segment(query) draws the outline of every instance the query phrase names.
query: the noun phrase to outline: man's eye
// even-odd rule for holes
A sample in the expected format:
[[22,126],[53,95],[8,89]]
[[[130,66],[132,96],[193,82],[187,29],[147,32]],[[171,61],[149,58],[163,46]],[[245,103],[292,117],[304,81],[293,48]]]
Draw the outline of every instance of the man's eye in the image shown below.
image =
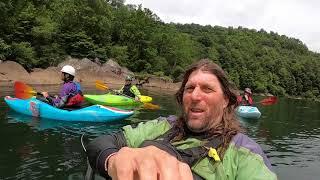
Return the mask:
[[183,91],[190,92],[195,88],[191,86],[189,86],[184,88],[186,89]]
[[209,93],[214,91],[214,89],[210,87],[205,87],[204,90],[206,93]]

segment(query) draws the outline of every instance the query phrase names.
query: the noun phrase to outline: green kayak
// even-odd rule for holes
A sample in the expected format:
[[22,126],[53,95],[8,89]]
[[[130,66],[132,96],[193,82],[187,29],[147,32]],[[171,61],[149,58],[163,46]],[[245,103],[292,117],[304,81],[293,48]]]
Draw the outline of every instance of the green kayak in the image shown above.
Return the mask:
[[141,103],[140,101],[136,101],[132,98],[120,95],[109,94],[99,95],[89,95],[88,94],[84,95],[84,97],[87,101],[93,104],[107,105],[110,106],[137,106],[142,105],[142,102],[146,102],[148,102],[152,101],[152,98],[148,96],[141,96]]

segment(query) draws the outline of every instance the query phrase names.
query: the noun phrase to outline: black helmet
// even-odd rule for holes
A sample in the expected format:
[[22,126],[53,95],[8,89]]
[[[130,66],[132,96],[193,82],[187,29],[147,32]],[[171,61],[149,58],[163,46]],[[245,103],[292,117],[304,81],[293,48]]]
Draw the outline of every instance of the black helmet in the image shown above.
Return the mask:
[[126,76],[125,80],[128,81],[132,81],[134,79],[132,77],[128,75],[129,76]]

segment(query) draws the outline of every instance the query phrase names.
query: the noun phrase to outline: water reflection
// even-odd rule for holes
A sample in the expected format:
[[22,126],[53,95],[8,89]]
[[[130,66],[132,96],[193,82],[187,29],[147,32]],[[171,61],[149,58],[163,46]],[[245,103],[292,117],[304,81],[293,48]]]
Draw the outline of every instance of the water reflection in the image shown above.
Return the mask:
[[271,106],[263,106],[259,107],[262,113],[262,117],[257,121],[248,121],[240,120],[247,131],[248,135],[259,143],[270,159],[279,179],[318,179],[320,174],[319,170],[320,162],[320,109],[319,102],[315,102],[304,100],[299,100],[280,98],[278,104]]
[[71,135],[76,136],[78,136],[85,133],[90,135],[91,134],[97,135],[118,130],[120,128],[125,125],[132,124],[132,122],[128,120],[124,120],[116,122],[101,123],[85,122],[76,122],[60,121],[42,118],[28,116],[20,113],[18,113],[12,110],[8,110],[7,115],[8,123],[23,123],[29,126],[33,129],[38,131],[49,130],[60,133],[65,131]]

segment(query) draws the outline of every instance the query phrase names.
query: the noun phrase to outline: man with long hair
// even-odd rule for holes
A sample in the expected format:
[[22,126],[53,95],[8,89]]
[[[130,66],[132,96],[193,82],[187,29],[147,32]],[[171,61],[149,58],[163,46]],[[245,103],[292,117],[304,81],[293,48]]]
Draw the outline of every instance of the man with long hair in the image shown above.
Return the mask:
[[236,90],[223,71],[218,65],[207,59],[203,59],[190,66],[186,71],[180,88],[176,94],[176,99],[182,110],[180,117],[175,119],[169,118],[165,119],[161,118],[144,123],[140,123],[137,127],[125,126],[120,132],[99,137],[94,140],[88,145],[87,152],[91,167],[105,177],[111,177],[118,180],[149,179],[162,179],[166,180],[177,179],[236,179],[240,180],[244,179],[248,180],[253,179],[277,179],[276,175],[271,170],[271,165],[267,158],[258,144],[245,135],[241,133],[242,130],[235,116],[234,110],[237,104]]

